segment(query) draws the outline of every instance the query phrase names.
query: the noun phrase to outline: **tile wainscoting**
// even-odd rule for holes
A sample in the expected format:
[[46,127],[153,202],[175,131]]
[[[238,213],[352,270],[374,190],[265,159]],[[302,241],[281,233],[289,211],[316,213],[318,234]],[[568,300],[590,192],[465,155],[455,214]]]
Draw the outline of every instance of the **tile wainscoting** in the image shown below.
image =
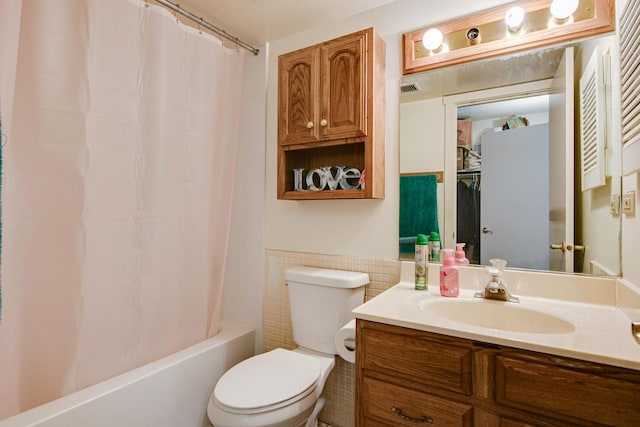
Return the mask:
[[[296,347],[292,335],[288,296],[284,275],[286,269],[295,266],[305,266],[363,272],[369,275],[370,281],[365,290],[365,301],[371,299],[399,282],[400,274],[400,264],[398,260],[349,256],[329,255],[272,250],[266,250],[263,334],[263,351],[269,351],[277,347],[291,349]],[[336,364],[325,385],[326,404],[319,417],[324,422],[334,427],[350,427],[354,425],[354,366],[337,357]]]

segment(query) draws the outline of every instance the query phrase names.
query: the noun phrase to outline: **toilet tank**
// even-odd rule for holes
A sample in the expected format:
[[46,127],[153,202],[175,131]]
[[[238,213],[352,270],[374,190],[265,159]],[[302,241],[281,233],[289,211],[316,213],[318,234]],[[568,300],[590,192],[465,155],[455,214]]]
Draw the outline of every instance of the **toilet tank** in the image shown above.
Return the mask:
[[369,276],[365,273],[309,267],[293,267],[286,270],[285,277],[288,288],[290,308],[294,341],[301,347],[328,354],[337,354],[334,339],[336,333],[343,325],[354,318],[352,310],[363,303],[365,286],[369,281]]

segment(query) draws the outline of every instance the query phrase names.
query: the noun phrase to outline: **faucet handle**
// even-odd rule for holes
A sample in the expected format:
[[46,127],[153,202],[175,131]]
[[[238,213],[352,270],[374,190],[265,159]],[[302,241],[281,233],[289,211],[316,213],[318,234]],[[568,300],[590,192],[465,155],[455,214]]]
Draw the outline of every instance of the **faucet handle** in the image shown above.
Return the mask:
[[492,292],[494,293],[498,291],[500,289],[500,285],[499,276],[497,275],[492,275],[491,279],[488,284],[487,282],[486,288]]
[[488,260],[490,261],[491,265],[500,269],[501,269],[507,266],[507,261],[503,259],[499,258],[492,258]]
[[503,268],[506,266],[507,262],[506,260],[498,258],[492,258],[488,261],[492,264],[485,267],[485,271],[489,278],[489,282],[493,282],[500,283],[503,272]]

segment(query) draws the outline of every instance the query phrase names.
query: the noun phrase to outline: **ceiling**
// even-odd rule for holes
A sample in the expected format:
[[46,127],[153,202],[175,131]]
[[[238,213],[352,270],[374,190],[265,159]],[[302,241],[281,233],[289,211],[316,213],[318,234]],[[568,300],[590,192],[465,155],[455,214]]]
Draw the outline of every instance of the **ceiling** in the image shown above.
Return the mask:
[[549,113],[549,95],[544,94],[530,97],[513,99],[511,100],[494,102],[483,104],[477,104],[458,108],[458,119],[481,120],[496,119],[514,116],[525,116],[529,114]]
[[466,63],[456,66],[442,68],[427,72],[404,76],[402,80],[402,85],[413,85],[416,90],[404,92],[401,98],[401,102],[411,102],[423,99],[427,99],[497,87],[541,80],[553,77],[563,56],[565,46],[530,51],[481,61]]
[[[480,61],[471,62],[441,69],[405,76],[401,80],[402,93],[400,99],[401,104],[468,92],[553,78],[563,57],[565,46],[536,50]],[[549,107],[548,95],[542,95],[466,106],[458,108],[458,117],[473,120],[495,119],[509,116],[542,113],[548,113]]]
[[398,0],[325,0],[321,1],[313,0],[168,0],[175,4],[245,42],[251,45],[256,46],[292,35],[313,27],[323,26]]

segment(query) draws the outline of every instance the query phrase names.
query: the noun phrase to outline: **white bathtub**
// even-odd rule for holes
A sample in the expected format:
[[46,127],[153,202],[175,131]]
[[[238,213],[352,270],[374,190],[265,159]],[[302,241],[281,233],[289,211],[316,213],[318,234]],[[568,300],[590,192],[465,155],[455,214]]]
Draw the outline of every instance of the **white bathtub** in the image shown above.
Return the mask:
[[209,426],[206,414],[207,404],[215,383],[227,369],[246,358],[254,355],[255,330],[223,321],[220,333],[214,337],[144,366],[6,419],[0,421],[0,427],[198,427]]

